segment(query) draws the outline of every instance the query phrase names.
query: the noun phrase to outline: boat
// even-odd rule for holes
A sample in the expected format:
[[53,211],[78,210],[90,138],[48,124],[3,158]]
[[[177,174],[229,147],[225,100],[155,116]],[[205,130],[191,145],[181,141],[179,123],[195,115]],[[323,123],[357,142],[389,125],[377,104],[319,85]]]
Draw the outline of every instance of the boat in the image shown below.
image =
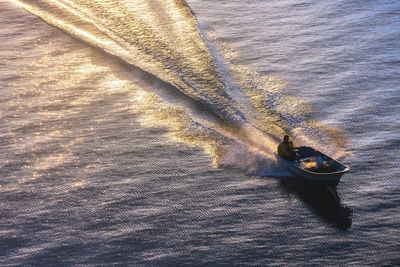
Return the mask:
[[280,164],[281,164],[292,173],[298,177],[310,182],[336,187],[340,180],[343,174],[345,174],[349,169],[349,167],[330,157],[321,152],[310,147],[303,146],[298,148],[297,156],[296,160],[291,161],[279,156],[276,152],[275,154]]

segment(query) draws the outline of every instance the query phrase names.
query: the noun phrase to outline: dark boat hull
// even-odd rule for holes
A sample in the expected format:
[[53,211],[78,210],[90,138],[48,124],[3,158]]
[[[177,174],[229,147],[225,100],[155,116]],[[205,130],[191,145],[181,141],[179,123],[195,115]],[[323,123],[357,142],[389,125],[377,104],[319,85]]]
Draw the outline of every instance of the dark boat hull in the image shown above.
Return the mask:
[[[294,161],[290,161],[283,158],[276,154],[277,157],[280,164],[284,166],[285,168],[298,177],[311,182],[330,186],[332,187],[336,187],[344,173],[346,173],[349,169],[347,166],[328,156],[318,151],[308,147],[299,147],[299,160]],[[319,156],[324,158],[322,159],[329,159],[332,165],[333,170],[327,171],[309,170],[301,167],[299,161],[308,157],[317,157]]]

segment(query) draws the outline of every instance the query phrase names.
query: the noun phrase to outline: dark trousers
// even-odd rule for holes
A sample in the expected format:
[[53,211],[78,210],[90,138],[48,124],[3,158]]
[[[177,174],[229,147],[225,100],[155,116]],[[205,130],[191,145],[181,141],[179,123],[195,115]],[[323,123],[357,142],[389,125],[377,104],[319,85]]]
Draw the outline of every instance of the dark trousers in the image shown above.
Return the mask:
[[285,158],[285,159],[289,161],[293,161],[297,159],[297,155],[296,152],[293,151],[290,155],[290,156],[283,157]]

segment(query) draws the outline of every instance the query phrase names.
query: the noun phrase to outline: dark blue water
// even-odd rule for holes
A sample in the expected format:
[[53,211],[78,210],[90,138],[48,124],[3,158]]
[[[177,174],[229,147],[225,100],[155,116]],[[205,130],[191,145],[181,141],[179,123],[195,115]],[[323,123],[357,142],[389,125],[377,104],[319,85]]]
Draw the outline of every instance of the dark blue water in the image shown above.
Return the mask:
[[[399,115],[400,5],[395,1],[254,1],[247,3],[236,1],[155,1],[139,0],[128,4],[117,1],[42,1],[0,2],[0,264],[4,266],[27,265],[294,265],[400,265],[400,220],[399,161],[400,119]],[[351,168],[336,188],[308,184],[291,177],[278,165],[272,154],[283,133],[289,133],[296,143],[310,145],[339,158]]]

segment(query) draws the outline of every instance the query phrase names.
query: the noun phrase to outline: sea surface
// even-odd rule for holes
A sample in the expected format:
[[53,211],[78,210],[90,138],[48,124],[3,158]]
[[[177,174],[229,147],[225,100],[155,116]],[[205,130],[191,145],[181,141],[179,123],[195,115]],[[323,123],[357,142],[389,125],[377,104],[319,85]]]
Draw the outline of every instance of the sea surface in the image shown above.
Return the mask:
[[[297,265],[360,266],[400,265],[400,2],[387,0],[356,1],[229,0],[107,0],[101,1],[79,0],[0,0],[0,266],[109,266],[256,265],[289,266]],[[350,167],[336,188],[307,184],[292,176],[277,163],[274,153],[284,134],[289,134],[296,145],[312,146],[338,159]]]

